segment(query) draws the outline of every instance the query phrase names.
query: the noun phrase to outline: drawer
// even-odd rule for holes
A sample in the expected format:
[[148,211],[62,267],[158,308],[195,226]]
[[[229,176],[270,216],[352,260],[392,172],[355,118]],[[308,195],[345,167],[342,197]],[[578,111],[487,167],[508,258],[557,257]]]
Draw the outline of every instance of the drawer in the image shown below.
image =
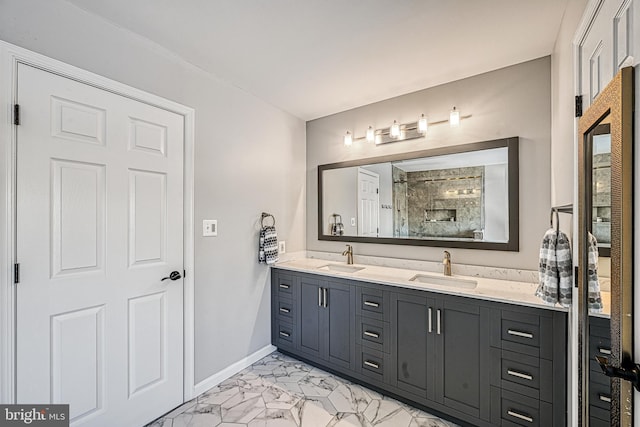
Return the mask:
[[608,419],[607,421],[591,416],[589,419],[589,426],[592,427],[610,427],[610,422]]
[[372,318],[384,321],[389,321],[390,314],[388,309],[389,301],[389,296],[388,292],[382,290],[363,287],[358,287],[357,295],[358,307],[357,314],[364,317]]
[[502,426],[519,426],[548,427],[552,425],[552,404],[536,400],[503,390],[501,401],[501,414]]
[[279,319],[283,321],[293,322],[293,320],[295,317],[295,306],[291,300],[282,298],[277,301],[277,307]]
[[540,346],[540,330],[539,325],[535,325],[512,320],[503,319],[502,324],[501,337],[503,341],[513,342],[529,346],[538,347]]
[[275,286],[277,287],[278,295],[284,297],[293,298],[293,291],[294,287],[293,282],[293,278],[289,276],[279,274],[276,279]]
[[[537,314],[522,312],[515,312],[506,310],[502,310],[499,319],[496,319],[496,325],[492,324],[492,335],[497,337],[492,338],[492,346],[496,346],[509,351],[550,360],[553,359],[554,338],[554,318],[545,313]],[[560,346],[565,343],[558,342],[556,345]]]
[[289,323],[283,322],[278,322],[276,329],[276,341],[278,347],[286,347],[293,348],[294,344],[294,335],[295,331],[293,325]]
[[610,319],[592,316],[589,316],[589,337],[600,337],[610,339]]
[[611,389],[609,385],[597,383],[592,381],[589,385],[589,399],[590,405],[609,411],[611,406]]
[[358,371],[363,375],[369,377],[378,381],[383,382],[384,378],[385,360],[384,354],[376,351],[362,348],[358,349]]
[[492,348],[491,353],[492,363],[491,384],[513,392],[552,403],[553,393],[553,365],[552,361],[508,351]]
[[390,352],[390,340],[388,339],[390,327],[388,322],[383,322],[379,320],[358,316],[356,316],[357,338],[356,343],[365,347],[374,349],[381,352],[388,353]]
[[589,345],[590,353],[589,351],[590,360],[595,360],[595,356],[600,356],[604,357],[609,358],[611,354],[611,341],[609,337],[589,336]]
[[[589,407],[589,417],[592,423],[594,419],[600,422],[606,422],[605,425],[609,426],[610,418],[610,411],[591,405]],[[601,424],[590,424],[593,425],[603,425]]]

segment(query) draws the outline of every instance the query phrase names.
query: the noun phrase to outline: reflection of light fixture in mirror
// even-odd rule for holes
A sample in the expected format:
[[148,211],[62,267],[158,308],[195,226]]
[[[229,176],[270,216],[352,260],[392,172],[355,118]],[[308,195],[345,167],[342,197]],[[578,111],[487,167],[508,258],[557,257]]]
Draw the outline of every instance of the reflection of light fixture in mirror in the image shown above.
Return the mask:
[[450,115],[449,122],[451,127],[455,127],[459,126],[460,122],[460,116],[459,111],[457,111],[455,106],[454,106],[450,113]]
[[417,131],[422,134],[426,133],[428,128],[428,124],[427,117],[426,118],[424,114],[422,114],[419,119],[417,123]]
[[369,126],[366,132],[366,141],[370,143],[374,142],[375,138],[375,130],[371,127],[373,126]]
[[389,135],[394,138],[398,138],[400,135],[400,126],[395,119],[393,123],[391,126],[389,131]]
[[347,146],[351,146],[353,141],[353,139],[351,134],[348,130],[344,136],[344,145]]

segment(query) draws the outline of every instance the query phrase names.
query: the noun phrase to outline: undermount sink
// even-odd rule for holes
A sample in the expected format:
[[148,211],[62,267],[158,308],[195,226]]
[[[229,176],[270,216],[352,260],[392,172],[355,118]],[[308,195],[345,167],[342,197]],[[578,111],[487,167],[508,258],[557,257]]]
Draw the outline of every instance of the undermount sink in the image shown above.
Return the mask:
[[457,278],[436,276],[424,274],[418,274],[414,276],[408,281],[416,282],[460,288],[473,289],[477,287],[477,281]]
[[349,265],[341,264],[328,264],[317,268],[318,270],[333,271],[345,273],[354,273],[362,270],[366,267],[361,267]]

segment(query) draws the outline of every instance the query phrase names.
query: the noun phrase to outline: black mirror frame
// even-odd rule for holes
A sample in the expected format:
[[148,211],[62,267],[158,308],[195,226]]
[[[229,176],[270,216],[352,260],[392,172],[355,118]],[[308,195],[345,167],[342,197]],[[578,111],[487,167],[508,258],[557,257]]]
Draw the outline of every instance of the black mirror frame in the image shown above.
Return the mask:
[[[431,149],[398,154],[322,165],[318,165],[318,240],[347,242],[423,246],[475,249],[519,252],[519,137],[513,137],[500,139]],[[424,157],[429,157],[498,148],[508,148],[508,192],[509,200],[508,204],[509,218],[509,241],[504,243],[498,242],[466,241],[437,239],[424,239],[377,237],[342,236],[336,236],[324,234],[323,193],[323,172],[327,170],[371,164],[413,159]]]

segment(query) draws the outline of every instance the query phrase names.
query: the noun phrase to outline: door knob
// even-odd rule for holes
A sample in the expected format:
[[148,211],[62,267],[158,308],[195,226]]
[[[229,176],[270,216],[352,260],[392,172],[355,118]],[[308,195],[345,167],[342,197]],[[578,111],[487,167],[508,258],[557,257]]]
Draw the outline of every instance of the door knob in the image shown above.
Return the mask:
[[181,273],[178,271],[172,271],[169,276],[162,278],[161,281],[163,281],[169,279],[173,281],[181,279],[182,277]]
[[633,363],[626,367],[622,367],[618,368],[611,365],[606,357],[596,356],[595,357],[605,375],[611,377],[616,377],[631,382],[634,388],[638,391],[640,391],[640,365],[634,364]]

